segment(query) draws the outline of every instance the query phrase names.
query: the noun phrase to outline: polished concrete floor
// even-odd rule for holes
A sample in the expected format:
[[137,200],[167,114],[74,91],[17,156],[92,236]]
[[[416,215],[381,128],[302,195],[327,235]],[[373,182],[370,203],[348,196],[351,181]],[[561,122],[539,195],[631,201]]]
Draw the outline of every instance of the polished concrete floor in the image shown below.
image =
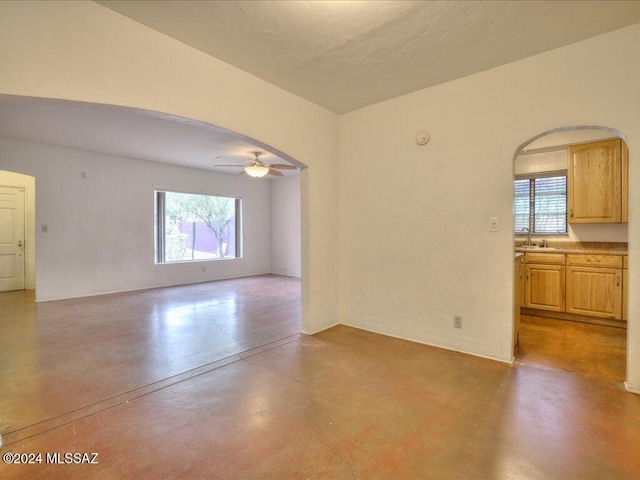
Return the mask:
[[520,343],[516,349],[516,360],[520,362],[554,368],[591,378],[622,384],[626,377],[626,329],[535,316],[523,315],[521,321]]
[[[341,326],[313,336],[299,336],[299,284],[294,280],[270,276],[34,305],[24,294],[0,294],[1,432],[5,441],[2,454],[42,453],[42,463],[28,465],[0,464],[1,479],[343,479],[640,479],[640,396],[629,394],[617,384],[529,364],[503,364]],[[47,464],[46,453],[98,453],[97,464]]]

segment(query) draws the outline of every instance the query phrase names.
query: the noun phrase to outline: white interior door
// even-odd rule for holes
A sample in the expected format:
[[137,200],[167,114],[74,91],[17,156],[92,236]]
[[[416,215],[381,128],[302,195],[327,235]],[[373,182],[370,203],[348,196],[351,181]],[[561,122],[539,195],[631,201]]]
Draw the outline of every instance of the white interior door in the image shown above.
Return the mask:
[[25,288],[25,225],[24,202],[24,188],[0,187],[0,291],[20,290]]

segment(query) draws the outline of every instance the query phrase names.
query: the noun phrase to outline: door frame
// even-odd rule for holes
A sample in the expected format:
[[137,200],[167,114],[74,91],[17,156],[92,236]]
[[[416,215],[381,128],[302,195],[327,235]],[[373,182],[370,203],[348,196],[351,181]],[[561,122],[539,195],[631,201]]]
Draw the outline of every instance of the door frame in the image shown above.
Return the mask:
[[20,188],[24,189],[25,241],[24,257],[25,259],[25,290],[31,290],[36,288],[36,205],[35,201],[36,195],[36,180],[34,176],[6,170],[0,170],[0,187]]

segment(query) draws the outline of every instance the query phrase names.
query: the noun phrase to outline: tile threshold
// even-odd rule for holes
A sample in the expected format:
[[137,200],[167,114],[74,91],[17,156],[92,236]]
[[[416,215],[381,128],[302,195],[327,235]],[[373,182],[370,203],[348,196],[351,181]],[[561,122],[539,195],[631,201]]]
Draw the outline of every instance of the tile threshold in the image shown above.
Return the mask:
[[297,333],[272,342],[249,349],[194,368],[114,396],[79,408],[16,430],[0,434],[0,449],[10,445],[96,414],[191,379],[264,352],[296,341],[307,335]]

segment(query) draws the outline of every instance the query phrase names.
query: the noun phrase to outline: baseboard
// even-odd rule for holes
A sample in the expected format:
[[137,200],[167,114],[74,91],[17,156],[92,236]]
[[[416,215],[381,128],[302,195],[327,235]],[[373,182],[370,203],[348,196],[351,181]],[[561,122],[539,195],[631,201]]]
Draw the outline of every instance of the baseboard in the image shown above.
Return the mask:
[[489,355],[482,354],[475,352],[471,352],[428,342],[391,334],[381,331],[354,325],[347,323],[341,323],[342,325],[361,330],[398,339],[420,344],[431,347],[454,352],[503,363],[510,365],[513,364],[513,359],[505,359]]
[[321,328],[320,329],[311,331],[303,328],[301,329],[301,333],[305,334],[306,335],[314,335],[322,332],[329,329],[337,326],[342,324],[340,322],[336,322],[332,324]]
[[640,385],[632,385],[625,381],[624,383],[625,387],[625,388],[628,392],[640,395]]
[[295,275],[282,272],[275,272],[271,271],[270,274],[288,278],[291,278],[300,280],[302,277],[299,275]]
[[273,275],[267,272],[268,273],[249,273],[237,276],[215,278],[199,280],[191,282],[172,283],[155,285],[142,287],[135,287],[130,289],[107,291],[107,290],[98,292],[78,294],[80,295],[73,294],[69,295],[38,298],[37,287],[36,290],[36,296],[35,303],[41,303],[55,301],[94,297],[115,295],[125,293],[129,293],[140,292],[158,289],[184,286],[195,285],[214,282],[246,278],[251,277]]

